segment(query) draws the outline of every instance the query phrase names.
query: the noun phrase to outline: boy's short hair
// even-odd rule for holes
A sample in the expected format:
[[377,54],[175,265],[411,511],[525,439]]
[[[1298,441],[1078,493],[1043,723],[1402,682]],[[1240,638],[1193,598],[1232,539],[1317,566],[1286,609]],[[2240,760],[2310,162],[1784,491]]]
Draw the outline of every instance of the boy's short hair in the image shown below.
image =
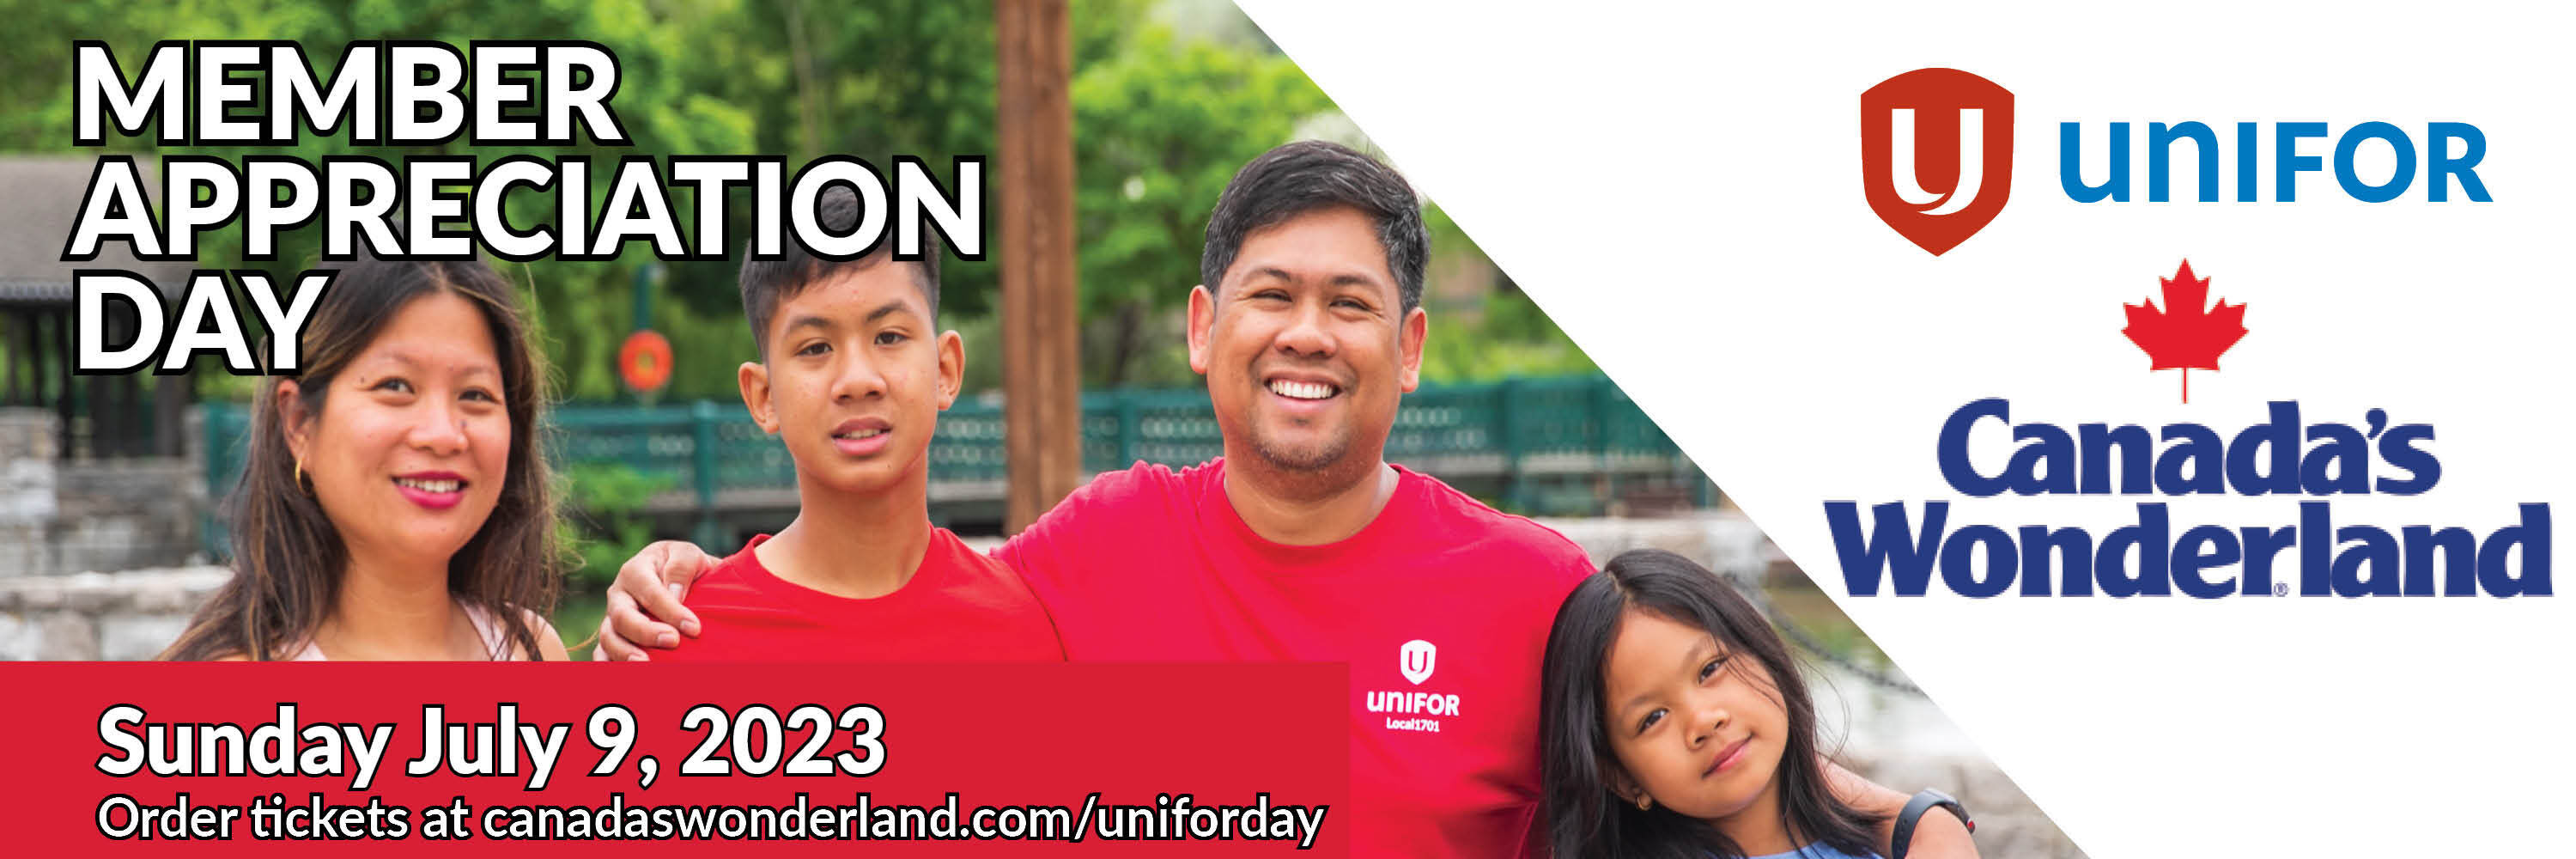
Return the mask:
[[[748,248],[738,277],[744,311],[763,361],[766,357],[768,326],[780,303],[845,268],[860,268],[894,261],[892,235],[866,256],[845,260],[833,260],[814,256],[801,242],[790,239],[779,256],[765,260],[752,254]],[[860,213],[857,193],[846,187],[834,184],[819,194],[816,203],[817,222],[826,230],[842,234],[856,228]],[[941,295],[938,259],[941,253],[936,229],[921,229],[922,255],[915,263],[915,281],[927,301],[932,320],[936,321]]]
[[1249,234],[1317,210],[1345,206],[1360,210],[1374,222],[1390,273],[1396,280],[1402,310],[1409,312],[1421,303],[1429,240],[1414,191],[1400,174],[1377,160],[1342,145],[1320,140],[1301,140],[1276,147],[1243,166],[1222,193],[1206,229],[1201,268],[1202,285],[1215,290]]

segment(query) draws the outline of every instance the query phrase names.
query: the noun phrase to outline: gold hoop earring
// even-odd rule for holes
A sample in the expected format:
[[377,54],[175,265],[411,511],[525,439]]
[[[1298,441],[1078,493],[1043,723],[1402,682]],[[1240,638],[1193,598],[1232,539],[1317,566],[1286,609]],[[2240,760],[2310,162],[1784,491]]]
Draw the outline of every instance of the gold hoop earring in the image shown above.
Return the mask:
[[1650,796],[1645,796],[1641,795],[1637,801],[1637,806],[1640,811],[1644,811],[1649,810],[1652,800]]
[[306,487],[300,456],[294,463],[294,467],[293,478],[296,486],[303,491],[309,491]]

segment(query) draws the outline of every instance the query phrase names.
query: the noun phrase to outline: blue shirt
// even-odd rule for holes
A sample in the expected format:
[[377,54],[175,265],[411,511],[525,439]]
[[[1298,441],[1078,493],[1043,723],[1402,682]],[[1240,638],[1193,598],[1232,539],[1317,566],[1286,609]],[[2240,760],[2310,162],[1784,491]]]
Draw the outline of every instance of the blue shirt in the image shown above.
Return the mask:
[[1750,859],[1880,859],[1874,852],[1856,856],[1841,851],[1821,842],[1815,842],[1793,851],[1749,858]]

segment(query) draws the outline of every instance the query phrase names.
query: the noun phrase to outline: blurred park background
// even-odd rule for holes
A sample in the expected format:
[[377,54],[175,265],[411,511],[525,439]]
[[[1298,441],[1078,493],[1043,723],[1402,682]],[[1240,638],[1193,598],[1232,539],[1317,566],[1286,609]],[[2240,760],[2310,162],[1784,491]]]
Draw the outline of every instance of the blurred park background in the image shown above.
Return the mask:
[[[952,157],[997,151],[995,5],[981,0],[264,0],[118,4],[0,0],[13,43],[0,54],[0,186],[12,197],[0,215],[0,658],[147,658],[168,642],[198,600],[225,576],[226,532],[216,510],[240,469],[252,380],[207,364],[187,375],[73,376],[64,369],[72,266],[57,257],[98,153],[72,144],[71,40],[104,39],[130,65],[161,39],[297,40],[324,63],[351,39],[591,39],[616,51],[624,78],[613,102],[634,146],[381,148],[310,135],[288,155],[587,155],[784,154],[792,169],[816,155],[919,156],[938,170]],[[1891,786],[1944,785],[1987,815],[1987,855],[2071,855],[2075,850],[1722,494],[1448,218],[1426,200],[1433,251],[1424,303],[1433,317],[1422,391],[1405,399],[1388,455],[1508,511],[1541,517],[1601,558],[1642,545],[1682,550],[1753,590],[1814,659],[1847,756]],[[1085,474],[1144,460],[1183,465],[1218,455],[1221,441],[1180,337],[1209,207],[1238,166],[1283,141],[1322,137],[1374,152],[1365,136],[1228,0],[1072,0],[1070,20],[1081,458]],[[795,494],[786,452],[742,416],[734,367],[755,355],[736,289],[737,262],[658,262],[639,250],[613,262],[500,263],[531,309],[556,382],[549,435],[567,499],[567,550],[582,560],[555,625],[578,647],[596,625],[602,588],[621,561],[650,539],[691,538],[721,553],[792,518]],[[968,348],[966,396],[942,420],[933,451],[932,518],[982,543],[1002,535],[1005,463],[998,260],[1012,249],[998,246],[986,261],[943,260],[943,325],[961,330]],[[172,287],[193,267],[264,269],[285,280],[319,254],[318,231],[290,232],[276,262],[243,262],[237,229],[208,233],[197,263],[144,263],[108,250],[94,266],[138,270]],[[667,336],[673,359],[667,388],[638,393],[619,382],[618,349],[639,328]],[[105,152],[241,156],[253,150],[218,147],[163,148],[111,134]],[[548,220],[549,194],[514,196],[514,222]],[[988,179],[987,220],[1014,179],[997,165]]]

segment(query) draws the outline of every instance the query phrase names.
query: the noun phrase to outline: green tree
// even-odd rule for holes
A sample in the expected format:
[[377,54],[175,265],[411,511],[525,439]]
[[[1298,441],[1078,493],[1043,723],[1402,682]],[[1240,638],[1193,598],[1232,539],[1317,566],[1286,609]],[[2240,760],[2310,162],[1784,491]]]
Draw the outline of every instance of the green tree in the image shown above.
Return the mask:
[[1116,387],[1132,379],[1136,362],[1153,344],[1171,340],[1170,333],[1150,330],[1161,312],[1183,304],[1190,286],[1198,282],[1198,264],[1209,208],[1242,163],[1291,138],[1300,122],[1333,106],[1286,57],[1202,39],[1183,39],[1157,23],[1138,28],[1122,52],[1078,69],[1071,92],[1075,115],[1081,308],[1084,319],[1108,330],[1108,355],[1087,358],[1086,384]]

